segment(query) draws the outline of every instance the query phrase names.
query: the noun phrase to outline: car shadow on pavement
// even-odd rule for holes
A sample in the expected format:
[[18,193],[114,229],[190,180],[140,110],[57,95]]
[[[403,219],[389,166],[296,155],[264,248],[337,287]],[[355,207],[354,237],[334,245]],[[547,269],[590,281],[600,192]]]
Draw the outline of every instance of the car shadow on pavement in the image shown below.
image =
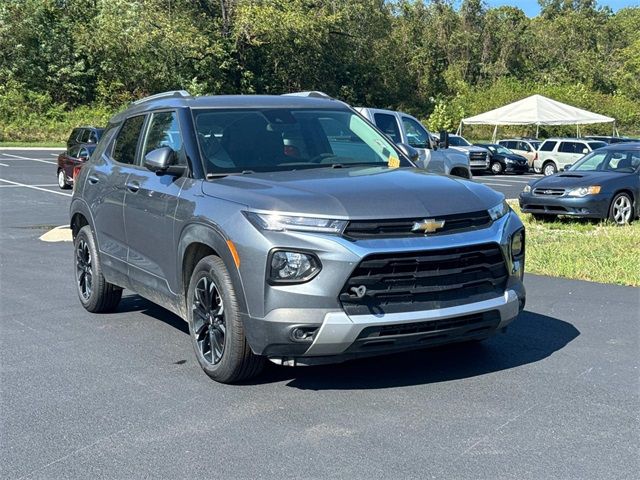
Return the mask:
[[188,324],[178,316],[158,305],[138,295],[133,295],[123,296],[118,306],[116,313],[139,312],[152,318],[160,320],[169,325],[186,334],[189,334]]
[[326,366],[286,368],[269,365],[261,375],[249,383],[254,384],[288,381],[287,386],[300,389],[325,390],[380,389],[434,383],[478,376],[540,361],[563,348],[581,334],[572,324],[555,318],[525,310],[504,334],[499,334],[481,343],[455,344],[434,348],[378,357],[374,357]]
[[[383,356],[366,358],[331,365],[307,367],[280,367],[269,362],[261,375],[244,383],[244,385],[256,385],[287,381],[286,386],[307,390],[326,390],[378,389],[434,383],[478,376],[540,361],[561,349],[581,334],[571,323],[525,310],[508,328],[506,334],[499,333],[481,343],[454,344],[428,349]],[[137,295],[123,297],[117,313],[139,312],[170,325],[184,334],[188,334],[188,326],[182,319],[165,309]]]

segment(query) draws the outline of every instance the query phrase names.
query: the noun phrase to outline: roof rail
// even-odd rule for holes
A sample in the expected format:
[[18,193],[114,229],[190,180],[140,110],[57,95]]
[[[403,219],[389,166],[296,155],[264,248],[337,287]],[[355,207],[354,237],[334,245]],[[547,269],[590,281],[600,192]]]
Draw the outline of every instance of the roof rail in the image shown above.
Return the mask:
[[287,93],[281,95],[284,96],[295,96],[306,97],[321,98],[332,99],[332,97],[331,97],[325,93],[320,91],[301,91],[303,92],[299,92]]
[[150,101],[162,98],[179,97],[187,98],[191,98],[191,95],[185,90],[176,90],[174,91],[169,91],[160,93],[145,97],[141,99],[132,102],[132,104],[136,105]]

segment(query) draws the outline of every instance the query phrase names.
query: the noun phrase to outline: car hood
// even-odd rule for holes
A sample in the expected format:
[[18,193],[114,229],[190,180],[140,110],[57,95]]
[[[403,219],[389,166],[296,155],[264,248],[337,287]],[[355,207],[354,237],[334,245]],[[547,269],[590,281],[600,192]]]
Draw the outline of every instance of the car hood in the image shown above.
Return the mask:
[[478,146],[450,146],[450,148],[464,152],[481,152],[485,153],[489,151],[488,150],[482,147],[476,147]]
[[249,209],[294,213],[311,216],[318,215],[340,218],[403,218],[447,215],[488,209],[499,203],[504,196],[480,184],[453,177],[430,174],[418,169],[410,168],[391,169],[383,167],[351,167],[344,168],[309,169],[283,172],[256,173],[229,176],[215,180],[202,182],[204,194],[246,205]]
[[623,173],[607,172],[567,171],[544,177],[537,181],[532,183],[531,186],[537,188],[575,188],[583,186],[597,185],[612,180],[617,180],[627,175]]
[[516,154],[497,154],[493,156],[497,156],[499,158],[510,159],[520,163],[524,163],[528,160],[523,156]]

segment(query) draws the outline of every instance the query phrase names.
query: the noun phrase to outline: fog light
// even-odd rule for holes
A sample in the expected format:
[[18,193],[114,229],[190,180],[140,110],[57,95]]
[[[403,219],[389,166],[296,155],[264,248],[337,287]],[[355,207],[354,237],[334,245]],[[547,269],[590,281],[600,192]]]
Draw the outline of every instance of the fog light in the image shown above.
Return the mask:
[[314,339],[315,335],[319,328],[317,327],[295,327],[291,332],[291,338],[295,341],[302,342],[306,341],[310,342]]
[[270,269],[269,278],[272,283],[301,283],[311,280],[321,269],[320,263],[316,256],[308,253],[285,251],[276,251],[272,253],[270,261]]
[[525,240],[524,239],[524,230],[522,229],[513,234],[511,242],[511,249],[512,257],[518,257],[523,253],[524,249]]

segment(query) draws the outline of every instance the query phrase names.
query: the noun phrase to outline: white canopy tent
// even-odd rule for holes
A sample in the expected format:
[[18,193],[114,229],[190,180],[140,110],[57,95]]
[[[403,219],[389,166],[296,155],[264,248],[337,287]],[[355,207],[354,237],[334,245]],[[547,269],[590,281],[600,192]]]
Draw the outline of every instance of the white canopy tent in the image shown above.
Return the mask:
[[461,134],[463,125],[494,125],[493,141],[496,140],[498,125],[536,125],[536,136],[537,138],[540,125],[576,125],[576,133],[579,137],[579,124],[613,123],[613,132],[616,133],[614,118],[598,114],[562,103],[537,94],[499,108],[471,117],[462,119],[457,132]]

